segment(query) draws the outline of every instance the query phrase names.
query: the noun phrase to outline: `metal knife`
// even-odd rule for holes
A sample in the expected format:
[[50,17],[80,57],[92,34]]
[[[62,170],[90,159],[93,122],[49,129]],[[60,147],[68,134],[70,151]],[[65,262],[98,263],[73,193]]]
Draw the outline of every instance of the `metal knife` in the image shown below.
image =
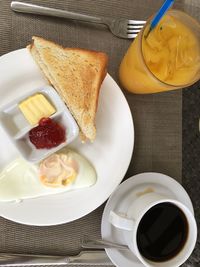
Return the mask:
[[32,266],[49,265],[94,265],[109,265],[109,266],[113,265],[109,258],[104,250],[84,250],[86,251],[81,251],[78,255],[72,256],[58,256],[42,255],[16,254],[4,253],[0,253],[0,266],[18,266],[20,265],[27,266],[34,265]]

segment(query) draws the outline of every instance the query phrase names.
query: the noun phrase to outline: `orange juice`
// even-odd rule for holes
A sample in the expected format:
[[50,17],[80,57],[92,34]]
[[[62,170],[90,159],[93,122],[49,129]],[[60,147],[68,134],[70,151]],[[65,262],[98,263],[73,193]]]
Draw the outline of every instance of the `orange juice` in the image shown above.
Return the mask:
[[145,36],[148,30],[149,24],[144,28],[130,46],[120,65],[119,74],[120,80],[123,86],[128,90],[134,93],[152,93],[176,89],[185,87],[197,81],[200,77],[200,26],[196,21],[184,13],[176,10],[171,10],[161,20],[154,30],[152,30],[147,37]]

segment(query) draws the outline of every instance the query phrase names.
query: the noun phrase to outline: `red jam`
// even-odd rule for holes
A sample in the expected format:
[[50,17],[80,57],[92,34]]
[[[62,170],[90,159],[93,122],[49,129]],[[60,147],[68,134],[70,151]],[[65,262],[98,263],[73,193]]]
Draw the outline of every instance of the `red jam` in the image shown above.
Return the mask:
[[34,144],[37,149],[43,149],[45,148],[50,149],[57,146],[66,141],[66,139],[65,130],[63,126],[54,121],[50,118],[43,118],[39,121],[39,125],[31,130],[30,129],[29,135],[30,141]]

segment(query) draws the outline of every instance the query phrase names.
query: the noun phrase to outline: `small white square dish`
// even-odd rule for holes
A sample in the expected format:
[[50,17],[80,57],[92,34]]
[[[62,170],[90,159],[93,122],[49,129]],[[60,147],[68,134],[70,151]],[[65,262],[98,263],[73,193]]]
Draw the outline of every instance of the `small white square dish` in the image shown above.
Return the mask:
[[[53,87],[49,86],[46,86],[41,88],[37,88],[28,93],[25,94],[12,102],[0,107],[0,123],[2,127],[9,137],[12,142],[17,148],[23,157],[27,160],[31,162],[36,163],[42,160],[51,154],[54,153],[67,145],[77,138],[79,132],[79,128],[76,122],[66,106]],[[65,138],[63,142],[56,146],[47,149],[47,148],[38,149],[30,140],[30,131],[38,126],[38,124],[34,125],[31,125],[20,109],[18,104],[37,94],[39,94],[45,97],[46,100],[55,108],[55,112],[49,117],[51,120],[59,125],[64,129],[65,133]]]

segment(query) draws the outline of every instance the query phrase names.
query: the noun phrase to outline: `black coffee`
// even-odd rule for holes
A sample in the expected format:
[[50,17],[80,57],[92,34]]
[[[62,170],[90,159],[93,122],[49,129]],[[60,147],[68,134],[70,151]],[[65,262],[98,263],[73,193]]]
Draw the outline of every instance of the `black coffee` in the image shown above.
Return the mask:
[[162,203],[154,206],[144,215],[139,224],[137,232],[137,240],[138,248],[141,254],[146,258],[150,260],[160,262],[168,260],[177,255],[183,247],[186,241],[188,232],[188,226],[186,217],[183,213],[177,206],[170,203]]

